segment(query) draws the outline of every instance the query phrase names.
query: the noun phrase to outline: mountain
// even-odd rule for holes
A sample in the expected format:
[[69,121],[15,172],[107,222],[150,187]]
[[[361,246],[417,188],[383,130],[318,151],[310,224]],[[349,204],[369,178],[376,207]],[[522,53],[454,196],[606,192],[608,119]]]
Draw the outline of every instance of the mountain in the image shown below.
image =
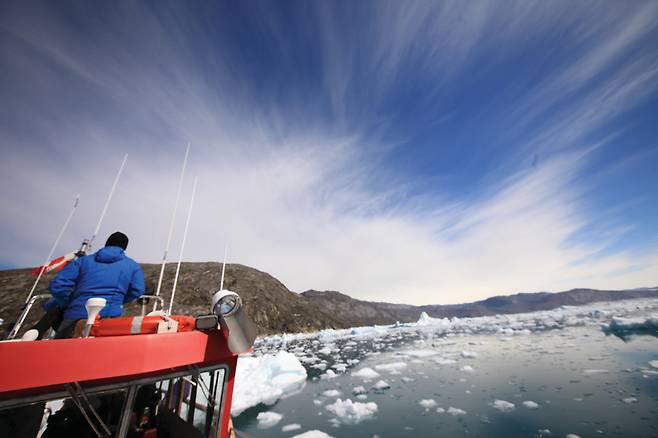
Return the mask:
[[[234,291],[242,297],[246,310],[259,327],[261,334],[314,331],[326,328],[346,328],[356,326],[416,321],[423,311],[433,317],[478,316],[502,313],[515,313],[550,309],[565,305],[580,305],[593,302],[648,297],[658,297],[658,288],[645,288],[621,291],[601,291],[589,289],[578,289],[557,293],[524,293],[507,296],[498,296],[472,303],[453,305],[432,305],[418,306],[356,300],[340,292],[311,290],[301,293],[290,292],[279,280],[264,272],[239,264],[227,264],[224,287]],[[211,296],[220,286],[221,264],[214,262],[182,263],[173,310],[173,313],[196,315],[209,312]],[[29,273],[31,269],[0,270],[0,317],[5,321],[4,328],[16,319],[34,279]],[[160,265],[143,264],[148,293],[153,293],[156,288]],[[162,289],[162,295],[168,307],[176,264],[168,264],[165,273]],[[54,277],[52,273],[44,276],[35,294],[46,294],[49,281]],[[42,312],[38,303],[33,309],[24,327],[28,327],[40,317]],[[140,305],[130,303],[126,308],[126,315],[140,315]]]

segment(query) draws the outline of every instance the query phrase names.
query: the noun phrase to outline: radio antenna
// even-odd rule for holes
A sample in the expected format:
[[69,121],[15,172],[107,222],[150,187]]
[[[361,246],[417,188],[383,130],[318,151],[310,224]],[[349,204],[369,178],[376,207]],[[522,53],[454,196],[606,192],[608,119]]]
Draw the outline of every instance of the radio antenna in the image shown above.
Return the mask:
[[[187,146],[178,184],[175,201],[174,208],[170,222],[169,230],[167,238],[166,245],[164,252],[159,276],[155,296],[159,296],[160,294],[166,263],[174,228],[176,216],[184,178],[190,147],[190,142]],[[157,307],[157,299],[153,307],[153,311],[155,311]]]
[[32,296],[43,274],[47,270],[47,266],[50,262],[55,250],[58,245],[74,214],[79,204],[79,199],[80,195],[78,194],[75,198],[74,203],[56,239],[51,248],[45,261],[41,267],[38,275],[33,285],[25,302],[27,304]]
[[94,241],[98,234],[102,223],[121,175],[127,160],[129,154],[125,154],[121,164],[113,182],[112,186],[105,203],[98,222],[95,229],[93,234],[89,240],[83,241],[82,245],[79,251],[79,253],[85,254],[87,250],[91,249],[93,241]]
[[197,178],[195,177],[193,185],[192,193],[190,203],[186,220],[180,252],[173,284],[172,293],[170,299],[169,306],[167,314],[171,315],[179,274],[186,240],[192,211],[196,192],[197,184]]
[[223,261],[221,277],[220,284],[220,291],[224,289],[223,286],[224,282],[225,270],[227,258],[228,246],[227,244],[225,247],[224,261]]

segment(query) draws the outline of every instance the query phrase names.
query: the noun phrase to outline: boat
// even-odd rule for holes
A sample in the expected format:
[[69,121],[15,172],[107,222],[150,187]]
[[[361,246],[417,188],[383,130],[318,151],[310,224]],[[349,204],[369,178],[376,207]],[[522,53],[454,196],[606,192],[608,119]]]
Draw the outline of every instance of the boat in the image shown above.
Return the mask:
[[[0,436],[16,438],[33,437],[200,438],[229,438],[230,412],[238,354],[249,350],[255,338],[255,328],[243,311],[239,295],[221,289],[213,298],[212,313],[206,315],[174,317],[158,311],[154,315],[142,317],[100,319],[96,316],[104,303],[88,303],[87,337],[68,339],[34,340],[27,333],[21,340],[0,341]],[[127,334],[113,334],[122,321],[134,328],[139,320],[142,328]],[[144,323],[147,318],[159,320],[156,325]],[[114,324],[108,331],[102,321]]]

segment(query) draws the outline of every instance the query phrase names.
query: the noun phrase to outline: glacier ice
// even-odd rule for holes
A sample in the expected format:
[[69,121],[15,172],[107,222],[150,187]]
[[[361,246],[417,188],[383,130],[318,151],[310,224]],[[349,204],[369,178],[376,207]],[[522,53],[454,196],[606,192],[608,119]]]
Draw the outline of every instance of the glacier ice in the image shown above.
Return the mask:
[[378,409],[377,403],[371,402],[364,403],[358,402],[353,402],[349,398],[344,401],[339,398],[332,404],[325,406],[326,409],[336,415],[336,416],[342,423],[349,424],[357,424],[366,419],[372,418]]

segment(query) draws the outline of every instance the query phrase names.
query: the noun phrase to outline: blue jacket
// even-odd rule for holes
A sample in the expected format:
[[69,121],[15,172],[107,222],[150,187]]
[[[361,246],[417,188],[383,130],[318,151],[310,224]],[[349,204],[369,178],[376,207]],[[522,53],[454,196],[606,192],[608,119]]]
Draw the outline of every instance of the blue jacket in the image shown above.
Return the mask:
[[49,289],[57,305],[64,310],[64,318],[74,320],[87,318],[87,312],[85,308],[86,301],[93,297],[106,297],[107,303],[100,313],[100,317],[112,317],[121,316],[123,312],[123,304],[134,300],[145,293],[144,273],[139,264],[124,254],[124,250],[120,247],[110,246],[101,249],[95,253],[77,259],[67,265],[50,283]]

